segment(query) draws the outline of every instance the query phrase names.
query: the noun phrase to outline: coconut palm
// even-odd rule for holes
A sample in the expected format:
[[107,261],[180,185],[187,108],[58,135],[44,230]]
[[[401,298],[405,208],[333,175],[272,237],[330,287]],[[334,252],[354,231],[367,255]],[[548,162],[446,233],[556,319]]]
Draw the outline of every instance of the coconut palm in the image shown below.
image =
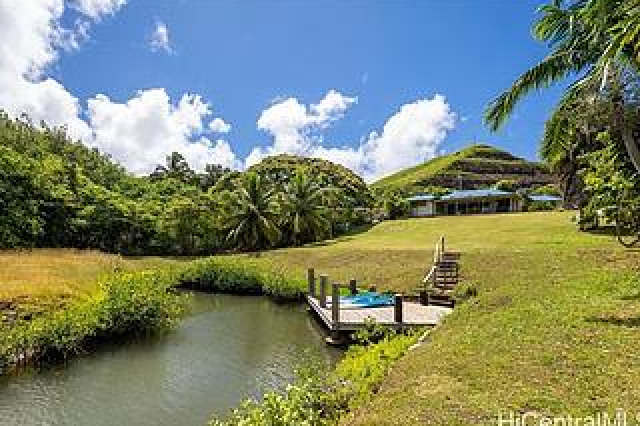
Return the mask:
[[[518,101],[531,91],[539,89],[572,75],[582,76],[567,90],[557,109],[566,109],[575,100],[585,96],[586,92],[598,93],[619,70],[629,70],[637,74],[640,67],[640,0],[553,0],[550,4],[540,7],[542,16],[534,26],[534,38],[549,43],[551,50],[549,55],[514,81],[511,87],[494,100],[488,107],[485,120],[494,131],[501,126],[512,112]],[[615,108],[611,126],[620,134],[633,165],[640,173],[640,148],[633,136],[633,126],[625,116],[625,100],[623,95],[612,98]]]
[[331,234],[331,226],[327,206],[327,197],[336,190],[329,187],[323,187],[303,170],[299,170],[285,186],[284,202],[285,226],[291,234],[292,244],[297,245],[305,242],[318,240]]
[[258,174],[249,172],[244,175],[238,182],[238,187],[233,191],[225,192],[222,198],[222,208],[224,212],[222,216],[224,226],[228,231],[227,240],[233,243],[236,248],[248,250],[258,250],[276,245],[281,234],[276,224],[280,216],[279,194],[274,186],[267,185]]

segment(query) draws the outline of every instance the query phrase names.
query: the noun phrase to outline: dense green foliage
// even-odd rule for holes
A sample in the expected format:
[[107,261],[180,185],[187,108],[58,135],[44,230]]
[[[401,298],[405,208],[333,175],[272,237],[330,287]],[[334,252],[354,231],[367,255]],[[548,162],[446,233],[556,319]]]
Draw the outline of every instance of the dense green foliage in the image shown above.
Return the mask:
[[181,287],[195,290],[243,294],[266,294],[280,300],[289,299],[299,299],[305,290],[306,282],[302,279],[296,279],[285,273],[274,266],[261,264],[252,261],[248,258],[239,258],[224,256],[216,256],[190,262],[181,272],[177,281]]
[[597,216],[609,222],[616,222],[618,213],[618,207],[627,203],[634,205],[633,210],[635,214],[640,214],[635,206],[640,200],[640,181],[630,163],[622,153],[620,143],[613,140],[606,131],[597,136],[602,148],[585,155],[585,165],[582,175],[584,181],[585,191],[588,196],[588,201],[582,211],[587,218]]
[[323,159],[302,157],[283,154],[266,158],[259,163],[250,167],[247,171],[258,173],[274,184],[283,186],[288,184],[300,169],[306,170],[309,175],[314,177],[320,187],[336,188],[343,196],[345,207],[367,207],[372,200],[368,187],[362,178],[347,168]]
[[[31,247],[62,247],[95,248],[112,252],[135,253],[193,253],[208,252],[219,245],[212,216],[214,198],[175,171],[162,178],[134,177],[98,151],[68,138],[63,129],[50,129],[45,126],[36,126],[27,121],[13,120],[2,113],[0,117],[0,241],[0,248]],[[204,179],[208,174],[200,176],[191,171],[189,179]],[[180,158],[179,153],[169,157],[169,170],[172,161]]]
[[[149,176],[133,176],[101,153],[67,137],[63,129],[49,129],[44,124],[37,126],[26,120],[14,120],[0,113],[0,248],[35,247],[64,247],[91,248],[126,254],[206,254],[229,249],[254,250],[319,240],[345,229],[354,221],[353,208],[367,205],[372,199],[364,182],[347,169],[323,160],[279,156],[264,161],[247,173],[233,172],[213,164],[208,165],[203,173],[194,172],[182,156],[174,152]],[[318,188],[335,188],[331,194]]]
[[472,145],[455,153],[437,157],[425,163],[398,172],[377,181],[372,185],[374,189],[400,191],[411,193],[426,192],[431,187],[438,187],[458,189],[470,189],[481,188],[493,185],[500,181],[509,180],[516,181],[519,187],[526,187],[550,183],[552,179],[546,167],[514,156],[509,153],[487,145]]
[[[540,16],[533,28],[534,38],[549,45],[550,52],[544,59],[517,78],[511,86],[490,104],[486,114],[486,121],[494,129],[499,128],[513,111],[517,103],[528,93],[569,77],[576,81],[568,88],[546,124],[541,150],[542,156],[563,180],[565,199],[584,208],[587,216],[593,216],[593,206],[610,209],[615,199],[592,186],[599,181],[592,174],[607,169],[614,176],[627,173],[636,182],[640,173],[640,143],[638,139],[640,108],[638,100],[640,91],[638,45],[639,37],[638,2],[634,0],[579,0],[553,1],[539,8]],[[585,184],[583,178],[585,173],[591,173],[591,184]],[[606,132],[612,143],[604,144],[601,135]],[[618,157],[615,162],[608,161],[613,156]],[[607,153],[603,149],[616,151]]]
[[322,369],[305,369],[296,383],[289,385],[283,393],[269,392],[259,401],[248,400],[239,408],[233,411],[227,420],[213,419],[209,425],[221,426],[242,425],[286,426],[291,425],[327,425],[336,424],[340,417],[372,398],[392,364],[406,353],[410,346],[416,342],[416,335],[408,335],[389,336],[377,343],[366,346],[351,346],[344,359],[340,361],[333,372]]
[[91,344],[111,337],[153,332],[157,330],[163,330],[173,325],[184,309],[185,296],[173,292],[171,288],[176,282],[176,276],[169,271],[140,272],[119,274],[108,278],[102,284],[99,291],[86,300],[77,303],[66,309],[50,313],[31,320],[0,328],[0,374],[5,367],[12,364],[30,361],[49,361],[68,357],[84,349]]

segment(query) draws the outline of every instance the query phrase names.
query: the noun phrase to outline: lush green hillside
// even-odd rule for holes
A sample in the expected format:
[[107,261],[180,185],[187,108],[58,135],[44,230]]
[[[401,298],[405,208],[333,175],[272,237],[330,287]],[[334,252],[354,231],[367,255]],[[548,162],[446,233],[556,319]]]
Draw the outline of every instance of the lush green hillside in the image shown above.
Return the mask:
[[544,184],[552,182],[552,178],[547,169],[544,165],[516,157],[509,153],[487,145],[476,144],[452,154],[437,157],[427,162],[401,171],[381,179],[373,184],[373,188],[400,190],[405,190],[409,192],[419,192],[430,186],[470,189],[489,186],[501,180],[512,180],[523,186],[528,186]]

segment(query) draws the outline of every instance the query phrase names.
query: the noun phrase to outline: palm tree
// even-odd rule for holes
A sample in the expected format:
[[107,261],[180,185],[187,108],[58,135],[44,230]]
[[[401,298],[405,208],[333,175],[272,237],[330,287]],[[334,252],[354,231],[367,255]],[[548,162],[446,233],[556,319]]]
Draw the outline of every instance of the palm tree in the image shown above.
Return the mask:
[[[640,68],[640,0],[555,0],[539,9],[543,15],[534,26],[534,38],[550,44],[551,48],[549,55],[514,81],[511,87],[490,103],[484,118],[492,130],[497,130],[506,120],[520,100],[531,91],[546,87],[571,75],[582,76],[569,88],[560,102],[557,109],[567,109],[569,105],[589,92],[597,94],[610,80],[617,70],[630,70],[636,74]],[[611,127],[620,134],[631,161],[640,174],[640,148],[633,135],[633,125],[625,118],[625,100],[623,95],[613,98],[615,107]]]
[[328,217],[327,198],[335,189],[321,186],[317,181],[310,178],[307,172],[300,169],[286,185],[284,198],[285,222],[294,245],[298,245],[304,242],[314,241],[331,234],[331,222]]
[[234,191],[224,192],[222,203],[224,228],[228,229],[227,240],[232,242],[236,248],[248,250],[258,250],[276,245],[281,234],[276,224],[280,215],[280,209],[278,201],[279,195],[275,187],[266,185],[259,174],[248,172],[238,182],[238,186]]

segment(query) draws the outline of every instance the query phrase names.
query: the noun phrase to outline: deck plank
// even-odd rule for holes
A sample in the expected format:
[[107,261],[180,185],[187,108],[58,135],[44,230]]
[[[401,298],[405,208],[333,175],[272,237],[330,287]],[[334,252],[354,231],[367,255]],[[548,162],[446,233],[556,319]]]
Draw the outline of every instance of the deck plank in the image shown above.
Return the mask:
[[369,318],[374,320],[378,324],[396,327],[419,326],[435,326],[441,321],[443,317],[451,311],[451,308],[439,306],[424,306],[418,303],[407,301],[403,302],[403,322],[400,324],[394,322],[394,307],[392,306],[369,308],[340,308],[340,316],[339,325],[332,324],[331,315],[331,296],[327,296],[327,308],[321,308],[318,299],[307,295],[307,302],[312,310],[316,312],[319,317],[329,329],[334,330],[345,330],[343,331],[355,330],[366,325],[366,319]]

